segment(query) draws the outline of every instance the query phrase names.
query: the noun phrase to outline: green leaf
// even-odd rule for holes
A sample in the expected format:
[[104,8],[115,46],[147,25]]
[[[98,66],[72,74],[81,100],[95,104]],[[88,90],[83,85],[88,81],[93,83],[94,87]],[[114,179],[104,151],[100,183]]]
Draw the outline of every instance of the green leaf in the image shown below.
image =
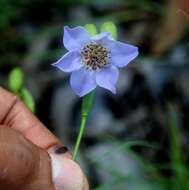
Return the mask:
[[101,26],[100,31],[103,32],[110,32],[113,38],[116,39],[117,39],[118,34],[117,33],[117,28],[115,24],[111,21],[110,21],[103,23]]
[[93,24],[87,24],[84,26],[87,31],[92,35],[95,36],[93,35],[97,35],[98,31],[97,33],[97,29],[95,25]]
[[22,89],[21,89],[20,93],[19,93],[21,98],[24,102],[30,109],[33,113],[35,110],[35,104],[34,99],[31,93],[25,88],[24,88]]
[[167,104],[167,116],[168,126],[170,130],[169,135],[170,133],[170,150],[171,154],[170,157],[172,164],[172,168],[175,179],[175,181],[173,181],[173,186],[176,187],[175,189],[189,190],[188,175],[188,171],[187,166],[184,161],[182,147],[182,143],[181,126],[181,122],[179,116],[179,110],[177,106],[169,102]]
[[8,81],[8,85],[11,91],[16,92],[14,93],[18,93],[18,91],[22,88],[24,80],[24,75],[21,69],[19,68],[15,68],[10,72]]

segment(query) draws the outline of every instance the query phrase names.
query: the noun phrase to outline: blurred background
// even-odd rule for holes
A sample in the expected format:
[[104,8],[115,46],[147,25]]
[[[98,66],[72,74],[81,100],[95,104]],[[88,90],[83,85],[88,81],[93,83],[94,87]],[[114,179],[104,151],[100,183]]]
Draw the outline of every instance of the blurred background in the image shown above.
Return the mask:
[[[87,175],[90,183],[90,189],[95,190],[189,190],[189,131],[188,127],[189,117],[189,0],[96,0],[92,1],[86,0],[0,0],[0,85],[11,90],[15,93],[19,94],[45,125],[65,142],[72,151],[77,136],[80,119],[80,110],[81,100],[74,94],[69,85],[69,76],[50,65],[66,52],[62,44],[63,26],[67,25],[72,26],[84,25],[88,23],[92,23],[99,27],[106,21],[113,21],[118,29],[118,39],[138,46],[140,50],[140,56],[126,68],[121,71],[120,77],[117,87],[117,94],[114,95],[103,89],[97,88],[96,97],[83,140],[79,156],[79,161]],[[17,90],[17,84],[22,85],[22,90]]]

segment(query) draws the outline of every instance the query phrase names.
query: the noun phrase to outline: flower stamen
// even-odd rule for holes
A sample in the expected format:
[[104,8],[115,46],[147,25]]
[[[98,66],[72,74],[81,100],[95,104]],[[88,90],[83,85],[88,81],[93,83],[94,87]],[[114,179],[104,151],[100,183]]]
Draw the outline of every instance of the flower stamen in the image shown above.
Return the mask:
[[92,42],[84,46],[84,47],[81,51],[82,62],[87,69],[96,70],[103,67],[103,66],[107,65],[110,57],[110,51],[106,48],[102,46],[103,45],[96,43]]

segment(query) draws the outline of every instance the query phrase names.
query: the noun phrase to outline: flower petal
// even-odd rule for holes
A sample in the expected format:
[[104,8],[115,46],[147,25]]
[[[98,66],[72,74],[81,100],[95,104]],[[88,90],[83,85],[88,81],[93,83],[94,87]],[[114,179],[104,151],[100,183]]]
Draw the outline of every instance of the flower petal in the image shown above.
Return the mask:
[[91,36],[91,40],[97,41],[104,40],[102,39],[107,38],[111,36],[112,35],[108,32],[103,32],[101,33],[96,35],[92,37]]
[[135,46],[120,42],[119,41],[107,40],[106,42],[106,46],[111,52],[110,57],[111,55],[110,62],[116,66],[121,68],[125,66],[134,59],[138,56],[138,48]]
[[73,28],[71,28],[67,26],[64,27],[64,32],[63,43],[66,49],[71,50],[75,49],[79,49],[88,41],[89,41],[91,36],[90,33],[85,30],[86,29],[80,26]]
[[92,71],[87,70],[83,68],[82,69],[75,71],[71,74],[70,83],[72,88],[75,92],[75,93],[81,97],[85,95],[91,91],[97,86],[96,84],[95,77],[95,73]]
[[110,33],[108,32],[103,32],[99,34],[92,37],[91,36],[91,41],[93,41],[97,43],[100,43],[103,47],[104,43],[105,45],[107,41],[112,40],[113,40],[113,39]]
[[106,67],[96,72],[96,83],[101,87],[109,90],[113,93],[116,93],[116,89],[115,86],[119,76],[119,71],[115,66],[111,65],[111,66]]
[[72,51],[67,53],[55,63],[54,62],[53,66],[57,67],[61,70],[65,72],[71,72],[79,69],[83,66],[81,60],[79,52],[75,51]]

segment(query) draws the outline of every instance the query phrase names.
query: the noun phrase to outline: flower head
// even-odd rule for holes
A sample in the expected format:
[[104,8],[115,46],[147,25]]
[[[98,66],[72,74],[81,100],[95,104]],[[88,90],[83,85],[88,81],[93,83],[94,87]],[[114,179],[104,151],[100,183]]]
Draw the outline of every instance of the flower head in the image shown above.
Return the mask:
[[74,28],[69,28],[67,25],[64,29],[64,34],[63,41],[64,45],[68,52],[53,65],[57,67],[61,70],[65,72],[71,72],[70,84],[75,93],[80,96],[84,96],[91,91],[96,88],[97,85],[101,87],[109,90],[114,93],[116,92],[115,86],[118,79],[119,73],[119,69],[125,66],[135,58],[137,57],[138,53],[138,48],[132,45],[127,44],[114,40],[109,32],[103,32],[97,35],[93,36],[82,27],[79,26]]

